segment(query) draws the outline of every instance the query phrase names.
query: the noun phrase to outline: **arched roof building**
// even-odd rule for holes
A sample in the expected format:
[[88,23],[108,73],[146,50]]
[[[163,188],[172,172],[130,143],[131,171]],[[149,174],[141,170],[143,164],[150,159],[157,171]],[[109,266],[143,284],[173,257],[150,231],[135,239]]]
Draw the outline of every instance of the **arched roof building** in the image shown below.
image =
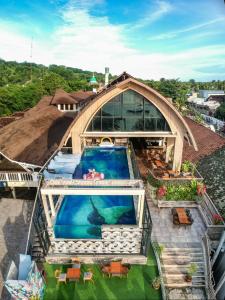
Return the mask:
[[104,89],[95,96],[93,100],[80,111],[68,130],[64,137],[64,141],[69,135],[72,139],[72,143],[73,153],[81,153],[84,145],[87,138],[105,137],[116,138],[134,138],[138,137],[153,138],[164,138],[167,149],[167,159],[172,152],[173,158],[173,169],[180,169],[182,158],[184,138],[188,140],[189,144],[193,146],[196,151],[197,146],[191,130],[184,119],[169,100],[153,89],[135,79],[127,73],[124,73],[111,83]]

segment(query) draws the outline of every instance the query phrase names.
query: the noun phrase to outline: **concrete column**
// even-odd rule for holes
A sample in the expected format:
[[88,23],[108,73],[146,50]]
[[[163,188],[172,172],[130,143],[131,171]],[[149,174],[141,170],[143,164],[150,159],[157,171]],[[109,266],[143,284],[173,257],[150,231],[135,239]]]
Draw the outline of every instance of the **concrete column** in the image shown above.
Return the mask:
[[168,137],[167,140],[166,152],[166,156],[165,160],[167,164],[169,161],[169,157],[170,159],[171,152],[173,148],[175,140],[174,142],[174,138]]
[[53,196],[52,195],[48,195],[50,205],[51,211],[53,218],[56,214],[56,213],[53,200]]
[[73,131],[71,135],[72,139],[72,150],[73,154],[81,154],[82,150],[81,152],[81,141],[80,136],[77,134],[78,133]]
[[11,189],[13,197],[13,199],[16,199],[16,192],[15,187],[12,187]]
[[224,230],[221,236],[218,247],[217,247],[216,251],[213,256],[212,259],[212,266],[214,265],[215,261],[216,261],[219,254],[223,245],[225,242],[225,230]]
[[52,227],[52,223],[51,218],[49,213],[48,202],[47,204],[47,199],[46,195],[42,195],[42,200],[45,213],[48,226],[48,227]]
[[176,171],[180,171],[182,161],[183,145],[183,137],[182,137],[178,134],[176,138],[175,139],[174,151],[173,164],[173,170]]
[[144,195],[140,195],[139,197],[141,198],[139,198],[140,204],[139,219],[139,228],[143,227],[142,226],[143,219],[144,205]]

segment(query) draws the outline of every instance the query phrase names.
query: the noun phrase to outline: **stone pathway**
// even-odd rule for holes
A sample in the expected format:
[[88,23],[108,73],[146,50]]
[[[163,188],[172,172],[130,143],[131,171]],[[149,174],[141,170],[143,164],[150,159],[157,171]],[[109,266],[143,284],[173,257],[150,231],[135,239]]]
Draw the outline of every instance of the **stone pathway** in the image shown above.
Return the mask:
[[[204,260],[201,243],[206,227],[197,208],[190,208],[190,209],[194,222],[191,226],[182,227],[173,224],[172,219],[171,208],[164,208],[158,209],[149,198],[148,203],[153,224],[152,235],[152,240],[164,245],[165,249],[162,253],[161,258],[161,264],[163,275],[163,280],[166,287],[168,300],[184,300],[182,299],[192,300],[196,299],[201,300],[206,300],[205,294],[204,267]],[[198,270],[194,277],[191,286],[186,283],[185,276],[188,266],[193,262],[197,263],[198,267]],[[179,259],[184,260],[180,264]]]
[[2,298],[0,299],[7,299],[7,296],[3,295],[2,292],[3,286],[3,282],[9,267],[13,259],[18,266],[19,253],[24,253],[26,245],[28,230],[33,204],[33,200],[23,200],[7,198],[0,198],[0,296],[2,293]]

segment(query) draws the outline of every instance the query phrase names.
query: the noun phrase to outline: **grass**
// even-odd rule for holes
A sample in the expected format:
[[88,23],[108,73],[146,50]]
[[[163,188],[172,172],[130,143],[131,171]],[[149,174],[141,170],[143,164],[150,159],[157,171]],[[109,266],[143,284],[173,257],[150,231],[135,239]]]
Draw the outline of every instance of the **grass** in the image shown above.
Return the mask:
[[158,274],[156,263],[153,252],[150,251],[147,265],[132,265],[127,278],[125,277],[121,278],[117,277],[107,278],[109,277],[103,277],[98,265],[82,265],[81,272],[82,273],[89,268],[92,268],[94,275],[94,284],[90,282],[83,283],[82,277],[78,283],[73,282],[63,283],[57,284],[56,280],[54,277],[54,271],[59,267],[64,273],[68,267],[68,265],[55,265],[45,264],[45,269],[47,276],[47,285],[45,292],[44,300],[93,300],[162,300],[160,290],[154,290],[152,287],[152,281]]

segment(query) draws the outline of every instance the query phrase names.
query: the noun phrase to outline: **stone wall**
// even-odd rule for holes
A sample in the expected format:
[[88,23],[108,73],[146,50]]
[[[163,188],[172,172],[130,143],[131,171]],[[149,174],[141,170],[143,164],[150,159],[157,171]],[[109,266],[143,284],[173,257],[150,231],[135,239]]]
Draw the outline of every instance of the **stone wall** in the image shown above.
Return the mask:
[[55,239],[53,235],[53,229],[49,230],[51,245],[50,249],[49,254],[68,254],[72,255],[77,254],[134,254],[140,254],[140,250],[142,235],[142,230],[137,226],[110,226],[102,226],[102,239],[91,240],[87,239],[88,240],[80,239],[82,240],[62,239]]

